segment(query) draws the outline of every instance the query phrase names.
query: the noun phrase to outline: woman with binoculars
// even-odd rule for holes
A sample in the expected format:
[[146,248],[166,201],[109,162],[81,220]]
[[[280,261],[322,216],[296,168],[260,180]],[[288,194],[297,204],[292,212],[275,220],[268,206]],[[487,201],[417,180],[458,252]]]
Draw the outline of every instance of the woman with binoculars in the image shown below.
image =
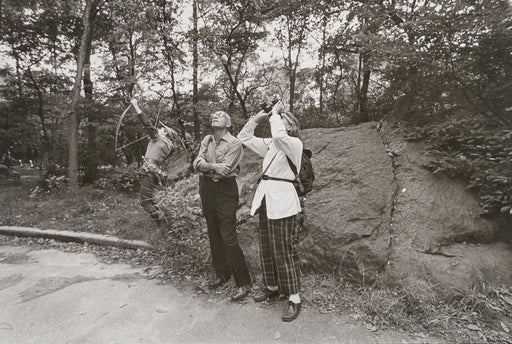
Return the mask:
[[[251,216],[259,210],[259,248],[264,287],[254,298],[257,303],[270,298],[276,298],[281,294],[288,295],[288,305],[281,319],[287,322],[295,320],[301,311],[301,300],[299,295],[300,285],[300,264],[296,244],[297,215],[301,210],[300,200],[293,184],[288,181],[293,181],[296,177],[290,166],[290,161],[293,165],[301,167],[303,144],[299,137],[299,123],[295,116],[289,112],[285,111],[282,102],[277,102],[269,113],[264,110],[251,117],[238,136],[243,145],[263,158],[263,174],[255,193],[251,208]],[[260,138],[254,136],[254,130],[261,121],[269,118],[272,138]]]

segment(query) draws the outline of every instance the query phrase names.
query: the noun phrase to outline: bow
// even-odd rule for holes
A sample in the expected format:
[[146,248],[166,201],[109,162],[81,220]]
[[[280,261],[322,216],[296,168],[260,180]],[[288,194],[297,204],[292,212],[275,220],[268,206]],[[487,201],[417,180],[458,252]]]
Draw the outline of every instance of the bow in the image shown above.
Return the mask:
[[[128,106],[123,112],[119,119],[116,127],[115,138],[115,152],[116,152],[125,148],[135,143],[145,139],[149,137],[148,135],[145,135],[118,148],[119,136],[121,125],[124,118],[128,113],[129,109],[133,106],[130,103]],[[162,100],[163,96],[161,96],[158,102],[158,110],[154,126],[156,128],[158,124],[159,124],[175,133],[176,132],[172,129],[168,127],[159,120],[161,109],[163,104],[161,100]]]
[[123,149],[135,143],[147,138],[148,136],[149,135],[144,135],[144,136],[133,141],[118,148],[119,134],[121,125],[124,118],[127,114],[132,105],[130,104],[124,111],[120,117],[116,127],[115,140],[115,152],[117,153],[118,151]]
[[[118,148],[119,135],[122,122],[124,118],[127,114],[129,110],[132,106],[131,102],[126,109],[125,109],[120,117],[116,127],[115,138],[115,153],[116,153],[120,150],[146,138],[146,137],[149,137],[146,135],[129,143]],[[134,91],[136,86],[137,87],[141,90],[139,83],[137,79],[136,78],[133,84],[133,89]],[[130,81],[132,81],[132,76],[130,76]]]
[[119,151],[118,150],[118,140],[121,124],[124,118],[128,112],[132,105],[130,103],[128,106],[121,115],[116,127],[115,140],[115,152]]

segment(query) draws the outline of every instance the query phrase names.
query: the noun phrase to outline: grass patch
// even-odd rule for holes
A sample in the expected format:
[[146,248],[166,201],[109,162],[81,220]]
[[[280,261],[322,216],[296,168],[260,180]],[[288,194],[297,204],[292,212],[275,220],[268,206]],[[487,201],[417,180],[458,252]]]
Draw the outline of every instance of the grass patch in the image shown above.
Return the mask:
[[449,342],[462,343],[512,343],[512,288],[488,286],[479,291],[474,290],[471,294],[463,292],[441,298],[434,292],[434,288],[425,282],[418,282],[417,286],[406,288],[390,288],[379,282],[370,287],[353,285],[336,276],[308,274],[304,278],[303,296],[310,302],[318,307],[321,312],[351,313],[356,318],[361,320],[370,331],[377,331],[381,329],[389,329],[402,330],[424,339],[429,335],[441,337]]
[[113,235],[128,239],[149,240],[154,234],[157,228],[140,206],[137,195],[107,190],[101,190],[90,187],[82,187],[76,195],[64,191],[48,195],[32,195],[30,188],[24,185],[1,186],[0,207],[0,225],[34,226],[43,229],[54,229],[78,231]]

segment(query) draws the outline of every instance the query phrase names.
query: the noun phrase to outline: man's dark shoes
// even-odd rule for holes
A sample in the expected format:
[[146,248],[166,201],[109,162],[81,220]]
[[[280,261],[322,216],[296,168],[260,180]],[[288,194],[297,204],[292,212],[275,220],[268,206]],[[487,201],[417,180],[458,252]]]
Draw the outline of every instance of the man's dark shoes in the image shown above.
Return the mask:
[[236,292],[231,298],[231,301],[240,301],[246,297],[249,294],[250,290],[250,286],[248,285],[244,285],[246,286],[239,287]]
[[279,290],[272,291],[266,287],[264,288],[262,288],[254,297],[254,301],[257,302],[262,302],[268,300],[266,299],[271,299],[279,297]]
[[301,310],[301,303],[296,304],[292,301],[288,301],[288,306],[284,313],[281,319],[285,322],[290,322],[296,319],[298,316]]
[[210,282],[209,286],[211,289],[215,289],[225,284],[229,279],[216,278],[216,279],[211,282]]

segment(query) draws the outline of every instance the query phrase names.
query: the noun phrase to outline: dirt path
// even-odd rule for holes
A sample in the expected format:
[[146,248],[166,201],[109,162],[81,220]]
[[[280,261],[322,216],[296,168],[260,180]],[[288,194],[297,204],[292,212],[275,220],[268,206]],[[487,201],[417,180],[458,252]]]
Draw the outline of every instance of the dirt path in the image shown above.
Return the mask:
[[298,320],[289,325],[280,321],[281,304],[259,305],[250,301],[245,304],[234,304],[223,298],[210,299],[203,296],[196,296],[192,290],[162,284],[149,278],[143,271],[125,264],[105,264],[89,253],[66,253],[56,250],[33,250],[23,247],[0,246],[0,303],[2,307],[0,314],[0,343],[189,343],[262,342],[285,343],[420,343],[428,340],[415,340],[403,334],[388,332],[372,333],[349,317],[341,317],[330,314],[321,314],[312,309],[305,309]]

